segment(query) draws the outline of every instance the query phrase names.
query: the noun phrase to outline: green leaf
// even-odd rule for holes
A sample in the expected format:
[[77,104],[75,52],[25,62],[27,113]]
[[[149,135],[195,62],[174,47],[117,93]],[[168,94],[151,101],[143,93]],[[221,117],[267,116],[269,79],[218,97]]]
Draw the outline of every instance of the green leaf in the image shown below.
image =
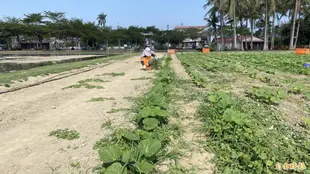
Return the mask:
[[161,147],[161,142],[159,140],[155,139],[147,138],[149,139],[146,139],[140,142],[139,147],[140,151],[142,152],[144,156],[149,157],[151,157],[156,154]]
[[235,104],[235,101],[234,100],[230,98],[230,96],[222,94],[220,95],[222,95],[220,101],[219,99],[218,105],[222,107],[224,109],[228,108]]
[[127,168],[125,168],[119,163],[113,163],[110,167],[109,166],[105,172],[105,174],[127,174]]
[[151,105],[156,106],[158,106],[162,108],[166,109],[168,108],[168,104],[164,101],[162,96],[159,94],[155,93],[151,93],[148,98],[149,100],[150,102],[151,100]]
[[266,162],[267,166],[272,166],[273,164],[273,162],[269,160]]
[[305,96],[307,100],[310,100],[310,93],[305,93]]
[[166,137],[166,134],[165,133],[157,132],[156,131],[157,138],[159,141],[163,141]]
[[233,158],[234,159],[238,157],[238,156],[235,150],[232,150],[231,153],[231,158]]
[[240,125],[244,123],[244,118],[243,114],[238,111],[232,110],[234,109],[228,108],[230,109],[226,109],[223,115],[225,119],[226,118],[230,121]]
[[126,151],[124,151],[122,155],[122,162],[127,163],[129,163],[132,155],[132,152],[128,150]]
[[147,174],[153,171],[154,166],[151,164],[145,161],[141,161],[143,162],[138,162],[137,165],[138,170],[142,173]]
[[157,117],[155,116],[161,117],[165,117],[169,116],[169,112],[168,112],[165,110],[161,110],[161,108],[159,107],[148,107],[144,108],[140,111],[138,115],[138,119],[141,119],[149,117]]
[[105,147],[99,150],[100,161],[101,159],[104,163],[108,163],[116,161],[120,159],[121,155],[121,149],[120,151],[119,147],[115,146],[107,146],[109,147]]
[[310,170],[309,169],[305,169],[307,170],[304,170],[304,174],[310,174]]
[[146,130],[152,130],[158,127],[159,123],[159,121],[157,119],[153,118],[145,118],[142,123],[143,123],[144,126],[142,127]]
[[208,95],[208,100],[211,102],[216,103],[218,101],[218,97],[215,95],[210,95],[209,97]]
[[136,134],[132,132],[122,132],[122,136],[127,139],[132,141],[136,141],[140,139],[140,137]]
[[268,159],[267,158],[267,154],[266,153],[262,153],[259,155],[262,160]]

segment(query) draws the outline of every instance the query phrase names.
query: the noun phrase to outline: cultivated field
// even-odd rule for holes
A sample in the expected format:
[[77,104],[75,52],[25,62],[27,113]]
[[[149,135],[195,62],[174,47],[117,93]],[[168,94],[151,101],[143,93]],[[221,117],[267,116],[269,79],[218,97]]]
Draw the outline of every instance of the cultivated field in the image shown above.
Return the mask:
[[[289,52],[262,52],[260,53],[214,53],[205,55],[199,54],[181,54],[179,57],[182,63],[198,88],[203,88],[199,97],[202,102],[197,112],[197,116],[205,123],[202,129],[207,135],[205,145],[209,151],[216,154],[215,163],[218,171],[225,173],[274,173],[278,171],[276,168],[277,164],[298,164],[290,170],[284,167],[280,173],[285,173],[286,170],[290,173],[302,166],[303,162],[308,166],[310,158],[309,154],[310,146],[309,139],[310,117],[309,111],[310,107],[310,93],[309,76],[310,70],[302,65],[310,60],[310,55],[301,56],[297,56]],[[298,170],[302,172],[302,167]]]
[[124,50],[100,51],[72,51],[66,50],[68,51],[14,51],[16,52],[10,51],[4,51],[0,52],[0,73],[4,73],[19,70],[23,70],[43,66],[62,63],[68,63],[72,62],[89,60],[94,59],[122,55],[133,55],[137,53]]
[[70,55],[66,56],[43,56],[45,57],[39,56],[8,56],[0,57],[0,63],[37,63],[51,61],[60,61],[74,59],[81,59],[81,60],[92,57],[97,57],[94,55]]
[[[310,70],[302,66],[310,60],[310,56],[297,56],[290,52],[214,52],[206,54],[196,53],[178,53],[174,55],[160,54],[161,59],[152,71],[142,71],[139,57],[117,56],[106,59],[99,59],[40,67],[0,75],[0,152],[0,173],[10,174],[15,173],[27,174],[40,173],[153,173],[196,173],[200,174],[223,173],[300,173],[309,165],[310,94],[309,76]],[[291,165],[291,170],[280,164],[296,162],[296,166]],[[282,167],[280,171],[275,167]]]

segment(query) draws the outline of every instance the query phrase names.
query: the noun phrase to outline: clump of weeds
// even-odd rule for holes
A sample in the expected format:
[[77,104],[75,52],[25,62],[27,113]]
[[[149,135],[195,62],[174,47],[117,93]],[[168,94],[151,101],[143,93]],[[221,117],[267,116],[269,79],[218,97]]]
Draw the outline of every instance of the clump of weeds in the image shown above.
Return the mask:
[[123,76],[126,74],[123,72],[117,73],[113,72],[111,73],[105,73],[101,75],[106,76],[114,76],[112,77],[119,76]]
[[112,108],[111,110],[106,113],[116,113],[124,111],[129,111],[129,109],[127,108],[117,108],[119,109]]
[[78,81],[78,84],[72,85],[64,88],[62,89],[75,88],[80,88],[84,87],[88,89],[103,89],[105,88],[99,85],[91,85],[87,82],[95,82],[104,83],[109,82],[111,81],[106,81],[99,79],[86,79],[84,80]]
[[88,101],[89,102],[102,102],[108,100],[114,100],[116,99],[112,97],[110,98],[99,97],[97,98],[93,98]]
[[67,128],[65,129],[58,129],[49,133],[49,136],[54,136],[58,138],[59,139],[64,139],[71,140],[80,138],[80,134],[75,130],[70,130]]
[[151,80],[153,78],[147,77],[140,77],[138,78],[134,78],[130,80]]

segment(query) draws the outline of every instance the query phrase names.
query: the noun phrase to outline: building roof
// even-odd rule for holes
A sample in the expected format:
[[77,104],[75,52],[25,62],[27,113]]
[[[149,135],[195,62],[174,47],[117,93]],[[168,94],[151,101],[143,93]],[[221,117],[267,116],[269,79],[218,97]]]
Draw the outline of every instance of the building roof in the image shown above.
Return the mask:
[[194,40],[190,39],[191,38],[187,38],[182,42],[185,43],[190,43],[195,41],[196,42],[200,42],[203,40],[200,38],[198,38]]
[[[242,41],[244,42],[248,41],[246,42],[251,42],[251,36],[242,36]],[[227,37],[229,38],[224,38],[224,43],[233,43],[233,37]],[[253,36],[253,42],[262,42],[263,44],[264,40],[257,37]],[[218,38],[216,39],[215,40],[216,43],[221,43],[221,38]],[[238,36],[237,38],[237,42],[240,42],[241,40],[241,36]]]
[[[28,40],[24,40],[19,43],[24,44],[26,44],[35,43],[33,44],[38,43],[40,42],[38,40],[30,39],[26,39]],[[44,39],[43,38],[42,43],[49,43],[49,41]]]
[[191,28],[204,29],[207,27],[205,26],[176,26],[175,25],[174,30],[181,29],[187,29]]

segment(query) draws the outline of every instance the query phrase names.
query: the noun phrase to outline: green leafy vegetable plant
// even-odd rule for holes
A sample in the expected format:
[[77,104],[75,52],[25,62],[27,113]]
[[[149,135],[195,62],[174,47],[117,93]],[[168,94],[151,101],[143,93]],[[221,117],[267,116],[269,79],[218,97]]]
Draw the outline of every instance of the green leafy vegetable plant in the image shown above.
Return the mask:
[[132,130],[120,129],[115,131],[111,139],[103,139],[99,141],[94,145],[94,149],[98,149],[99,156],[103,163],[97,170],[101,173],[109,174],[120,173],[141,173],[145,174],[154,172],[155,165],[158,161],[160,156],[163,155],[163,150],[169,141],[168,135],[169,129],[167,118],[170,116],[168,104],[170,100],[170,93],[175,77],[174,73],[170,69],[169,65],[171,60],[167,58],[163,66],[157,75],[157,77],[154,82],[155,84],[147,94],[139,100],[137,100],[137,107],[134,109],[137,113],[134,119],[137,125],[137,130]]
[[[210,94],[206,100],[207,103],[202,104],[198,110],[198,114],[205,122],[204,128],[209,134],[206,141],[209,148],[216,154],[215,161],[219,173],[274,173],[278,172],[275,168],[276,163],[288,161],[293,162],[297,160],[308,161],[310,158],[306,152],[310,150],[310,143],[302,136],[298,135],[282,125],[264,105],[251,104],[244,100],[238,99],[231,95],[219,92]],[[268,113],[268,117],[264,116]],[[293,138],[297,136],[299,138]]]
[[279,89],[275,89],[264,87],[256,87],[254,86],[246,91],[246,94],[253,99],[258,101],[261,102],[268,104],[273,104],[275,105],[280,103],[280,101],[284,99],[287,95],[287,93],[283,90]]

